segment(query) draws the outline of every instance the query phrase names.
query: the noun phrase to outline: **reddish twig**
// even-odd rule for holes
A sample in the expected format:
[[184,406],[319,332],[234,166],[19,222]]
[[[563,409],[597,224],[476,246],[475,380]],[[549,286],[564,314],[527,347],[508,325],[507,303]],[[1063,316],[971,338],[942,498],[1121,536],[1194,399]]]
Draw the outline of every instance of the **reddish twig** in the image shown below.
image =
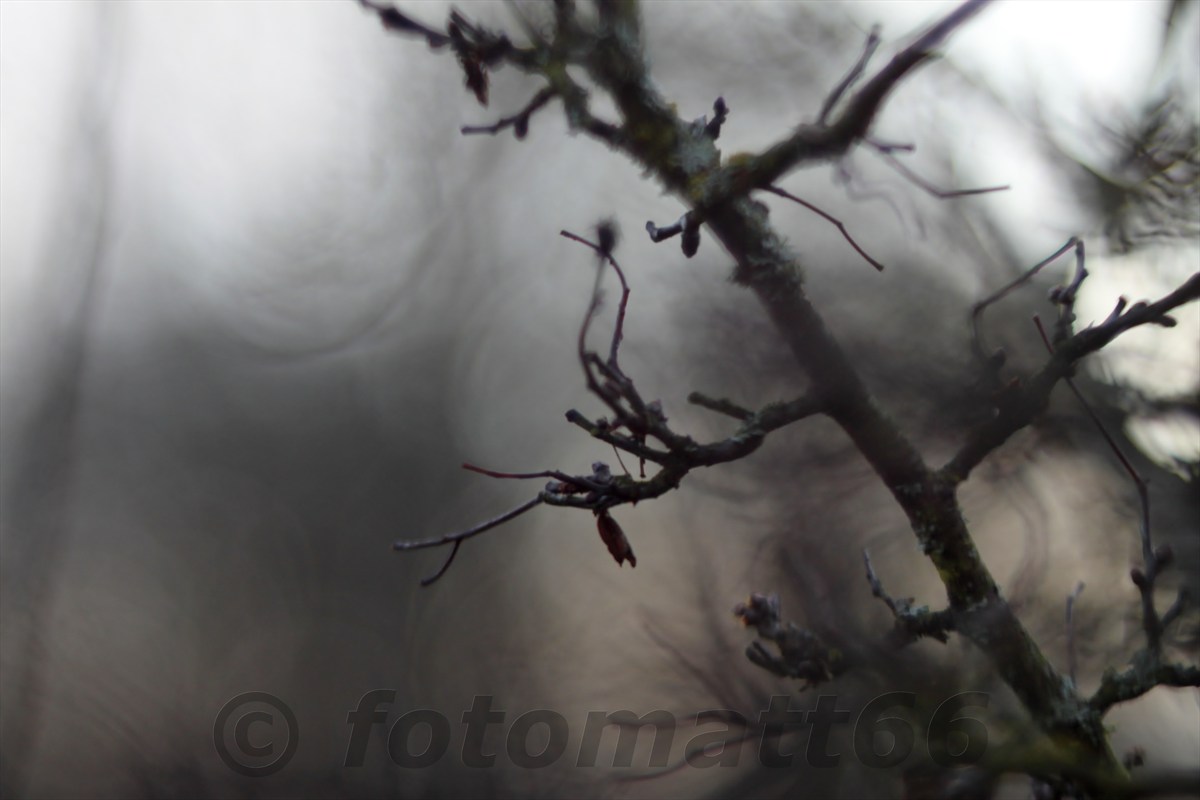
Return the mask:
[[839,220],[813,204],[798,197],[776,186],[768,186],[765,190],[777,195],[793,201],[812,211],[836,226],[849,244],[870,264],[879,271],[884,271],[884,265],[869,255],[852,237],[843,223]]

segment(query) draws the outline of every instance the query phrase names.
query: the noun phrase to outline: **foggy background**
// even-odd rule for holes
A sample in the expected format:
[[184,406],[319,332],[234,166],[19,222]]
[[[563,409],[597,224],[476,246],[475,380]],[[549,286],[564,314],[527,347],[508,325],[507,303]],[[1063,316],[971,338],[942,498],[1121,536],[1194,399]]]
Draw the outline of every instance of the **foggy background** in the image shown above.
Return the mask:
[[[457,133],[520,109],[539,85],[509,71],[495,74],[490,108],[475,105],[452,58],[383,32],[376,18],[349,3],[44,3],[0,2],[0,520],[3,795],[12,797],[249,796],[689,796],[718,793],[898,796],[905,769],[865,770],[848,755],[838,770],[757,770],[754,746],[743,747],[739,770],[691,770],[643,781],[646,770],[572,767],[587,711],[736,709],[753,719],[772,695],[796,692],[744,659],[750,635],[728,612],[751,591],[780,591],[786,617],[830,636],[859,668],[792,703],[807,710],[825,692],[854,713],[881,691],[918,691],[924,713],[958,689],[992,691],[999,711],[1012,703],[968,645],[923,643],[897,654],[881,648],[891,620],[862,579],[861,547],[868,546],[888,590],[940,608],[945,594],[890,497],[831,424],[812,420],[778,433],[752,459],[690,476],[677,493],[616,513],[639,559],[637,570],[616,568],[586,515],[547,507],[466,544],[444,579],[421,589],[446,552],[392,553],[391,541],[459,530],[518,504],[538,489],[461,472],[463,460],[494,469],[584,471],[613,454],[562,420],[566,408],[597,411],[584,389],[573,343],[593,279],[591,254],[557,236],[613,215],[625,233],[617,253],[633,284],[622,362],[647,398],[659,397],[674,425],[700,439],[727,435],[728,425],[685,404],[693,388],[754,407],[796,394],[804,384],[749,295],[728,283],[729,260],[706,235],[695,260],[640,234],[646,219],[665,225],[683,211],[625,160],[567,131],[556,102],[535,115],[526,141]],[[840,218],[887,270],[877,275],[819,217],[771,197],[772,219],[803,256],[811,294],[888,409],[938,464],[981,412],[966,323],[969,306],[1080,233],[1090,252],[1080,323],[1105,316],[1118,296],[1158,298],[1196,268],[1196,181],[1172,195],[1126,161],[1154,108],[1165,107],[1173,143],[1194,146],[1200,114],[1195,3],[1003,3],[987,10],[892,97],[873,133],[919,146],[906,164],[943,188],[1012,184],[1011,192],[947,201],[931,199],[865,150],[781,183]],[[1084,691],[1142,642],[1129,567],[1138,552],[1133,488],[1067,391],[1058,393],[1046,422],[1007,443],[964,486],[963,505],[990,567],[1051,659],[1065,669],[1062,602],[1079,580],[1088,583],[1078,607]],[[718,144],[726,155],[767,145],[816,110],[859,53],[871,23],[885,24],[876,66],[949,4],[644,3],[652,75],[685,117],[700,117],[720,94],[733,109]],[[1180,565],[1161,580],[1164,600],[1197,581],[1199,313],[1194,305],[1180,310],[1177,329],[1133,332],[1081,369],[1091,397],[1152,479],[1155,537],[1174,546]],[[232,696],[265,690],[293,708],[301,730],[297,757],[275,776],[250,780],[227,769],[213,749],[213,717]],[[387,725],[409,709],[439,709],[455,732],[447,757],[422,771],[395,768],[376,725],[363,768],[346,768],[347,713],[370,689],[396,690]],[[1116,749],[1145,746],[1151,767],[1195,764],[1200,748],[1196,691],[1159,691],[1111,714]],[[1044,289],[1070,272],[1066,262],[987,313],[988,342],[1008,349],[1013,370],[1031,370],[1045,357],[1029,317],[1050,315]],[[524,771],[505,757],[504,732],[519,714],[549,708],[568,719],[572,745],[553,768]],[[479,694],[509,714],[486,740],[495,768],[462,767],[460,718]],[[469,17],[516,31],[503,4],[467,3]],[[1195,659],[1195,614],[1171,645]],[[405,8],[440,26],[447,5],[421,2]]]

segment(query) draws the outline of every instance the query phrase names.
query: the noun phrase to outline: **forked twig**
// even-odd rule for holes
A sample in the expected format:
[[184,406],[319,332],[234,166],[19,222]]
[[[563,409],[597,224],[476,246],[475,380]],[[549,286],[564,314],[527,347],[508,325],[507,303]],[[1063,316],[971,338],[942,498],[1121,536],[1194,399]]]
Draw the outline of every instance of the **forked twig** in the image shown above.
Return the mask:
[[973,335],[973,347],[978,357],[985,358],[980,324],[983,313],[987,307],[1001,300],[1014,290],[1028,282],[1044,268],[1072,248],[1076,249],[1077,275],[1081,274],[1086,278],[1086,272],[1083,268],[1084,258],[1084,244],[1079,238],[1073,236],[1058,250],[1029,269],[1020,276],[991,295],[976,303],[972,308],[971,322]]
[[398,540],[393,543],[393,550],[405,551],[437,547],[453,544],[452,550],[444,565],[434,574],[421,580],[421,587],[429,586],[445,574],[454,560],[463,541],[503,524],[531,510],[544,501],[540,495],[505,513],[463,531],[448,534],[436,538],[420,540]]

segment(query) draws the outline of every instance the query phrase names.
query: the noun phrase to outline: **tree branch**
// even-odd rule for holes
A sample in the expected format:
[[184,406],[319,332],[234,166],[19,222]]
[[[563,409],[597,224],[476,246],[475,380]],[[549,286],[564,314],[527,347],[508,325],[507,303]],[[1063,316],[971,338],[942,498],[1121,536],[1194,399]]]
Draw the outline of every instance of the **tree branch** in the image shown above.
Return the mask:
[[1040,371],[1021,386],[1013,386],[1009,399],[992,419],[978,426],[970,435],[959,451],[940,471],[941,478],[953,484],[961,483],[984,458],[1018,431],[1030,424],[1045,408],[1051,392],[1058,381],[1070,374],[1076,362],[1101,349],[1123,332],[1147,324],[1163,324],[1171,310],[1200,298],[1200,273],[1196,273],[1177,289],[1154,303],[1137,303],[1123,313],[1116,313],[1099,325],[1089,327],[1058,344],[1053,355]]

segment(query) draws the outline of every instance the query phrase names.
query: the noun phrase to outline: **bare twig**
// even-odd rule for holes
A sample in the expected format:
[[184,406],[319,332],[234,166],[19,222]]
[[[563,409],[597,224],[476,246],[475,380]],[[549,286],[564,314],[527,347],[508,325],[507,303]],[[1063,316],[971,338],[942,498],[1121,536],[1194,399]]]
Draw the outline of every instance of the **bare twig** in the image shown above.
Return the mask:
[[991,295],[976,303],[972,308],[971,320],[973,335],[973,346],[976,353],[981,359],[985,357],[980,324],[983,312],[989,306],[1001,300],[1014,290],[1029,281],[1045,267],[1074,247],[1076,251],[1077,265],[1081,270],[1084,258],[1084,243],[1077,237],[1071,237],[1064,245],[1048,257],[1039,262],[1020,276]]
[[1067,651],[1068,661],[1068,674],[1073,685],[1077,683],[1077,656],[1075,640],[1075,627],[1073,615],[1074,605],[1085,587],[1085,583],[1080,581],[1072,593],[1067,596],[1065,613],[1066,617]]
[[530,116],[557,95],[553,88],[543,88],[534,97],[521,111],[513,115],[505,117],[490,125],[480,126],[463,126],[460,130],[463,135],[476,134],[489,134],[494,135],[508,127],[513,127],[515,137],[519,140],[527,135]]
[[[558,470],[550,470],[528,473],[512,473],[489,470],[467,463],[462,463],[463,469],[497,479],[510,479],[525,480],[545,478],[552,478],[560,482],[563,486],[559,489],[560,494],[573,487],[577,491],[600,491],[604,487],[595,480],[577,476],[572,476]],[[594,471],[597,465],[593,465]]]
[[388,30],[419,35],[424,37],[431,48],[438,49],[450,43],[450,37],[419,22],[389,5],[378,4],[369,0],[358,0],[361,6],[376,13],[383,27]]
[[954,620],[951,611],[931,612],[927,606],[913,607],[913,598],[894,598],[885,591],[873,567],[868,551],[864,548],[863,557],[867,579],[874,596],[883,600],[893,615],[895,622],[893,644],[899,646],[907,644],[923,636],[933,638],[943,643],[948,642],[948,632],[954,630]]
[[803,689],[831,680],[845,668],[845,660],[839,651],[828,646],[810,631],[797,627],[794,623],[782,621],[779,596],[775,594],[768,595],[753,593],[747,601],[736,606],[732,612],[747,626],[755,628],[760,639],[773,643],[778,650],[778,655],[773,654],[759,641],[752,642],[746,649],[746,656],[755,664],[782,677],[789,677],[804,681]]
[[1146,324],[1160,324],[1171,310],[1200,298],[1200,272],[1192,276],[1178,288],[1154,303],[1137,303],[1121,313],[1098,325],[1092,326],[1072,335],[1055,346],[1054,354],[1042,370],[1020,386],[1013,387],[1012,396],[996,416],[978,426],[953,458],[940,471],[940,476],[954,484],[962,482],[986,456],[1031,422],[1046,406],[1050,393],[1059,380],[1069,375],[1076,362],[1102,348],[1125,331]]
[[450,555],[437,573],[422,580],[421,585],[427,587],[444,575],[453,561],[463,541],[497,527],[531,510],[544,501],[540,495],[501,515],[462,531],[446,534],[437,538],[421,540],[398,540],[392,544],[395,551],[405,551],[432,548],[452,544],[453,548]]
[[927,60],[948,35],[984,8],[989,0],[967,0],[896,55],[848,100],[842,112],[831,124],[800,125],[790,136],[738,167],[741,181],[731,182],[745,189],[761,188],[774,183],[782,176],[803,163],[828,159],[840,155],[866,136],[885,99],[906,75]]
[[905,143],[889,142],[870,136],[866,136],[862,139],[873,148],[880,152],[894,153],[895,152],[915,152],[917,146],[912,143]]
[[[678,228],[685,254],[694,254],[703,223],[737,262],[734,280],[755,293],[810,381],[812,395],[784,404],[774,404],[740,420],[739,430],[724,440],[701,445],[671,429],[658,403],[645,402],[611,355],[607,361],[583,346],[594,302],[581,332],[580,355],[590,388],[616,415],[592,422],[573,410],[567,418],[596,438],[661,465],[649,480],[614,476],[597,491],[582,492],[561,482],[539,495],[544,503],[602,511],[673,490],[691,469],[744,457],[755,450],[773,428],[815,413],[826,413],[852,440],[907,515],[918,541],[935,565],[945,585],[956,630],[982,648],[1043,731],[1063,739],[1099,764],[1087,783],[1125,779],[1108,746],[1099,711],[1155,680],[1177,686],[1200,670],[1157,663],[1109,680],[1086,706],[1048,662],[1004,598],[976,548],[957,501],[956,489],[982,459],[1040,413],[1057,381],[1070,374],[1076,362],[1134,326],[1170,323],[1167,311],[1200,295],[1200,274],[1157,303],[1118,307],[1107,321],[1058,341],[1048,364],[994,417],[973,432],[957,454],[942,470],[932,470],[901,430],[878,406],[855,367],[803,290],[802,264],[770,224],[763,204],[738,201],[801,165],[838,157],[865,137],[889,94],[955,30],[985,6],[987,0],[967,0],[898,54],[845,101],[828,104],[842,109],[829,124],[802,125],[764,152],[722,164],[706,128],[682,121],[649,79],[636,3],[597,2],[597,30],[577,26],[567,2],[559,2],[557,37],[552,47],[523,50],[453,14],[448,34],[477,97],[487,85],[471,72],[502,62],[543,77],[562,100],[568,124],[629,155],[691,208]],[[590,114],[587,92],[564,67],[583,66],[597,88],[610,94],[622,121],[618,126]],[[793,660],[771,655],[760,645],[746,654],[766,668],[788,669]],[[653,437],[663,448],[645,445]]]
[[901,51],[862,88],[855,95],[833,126],[843,135],[855,140],[864,136],[886,97],[905,75],[928,59],[936,48],[955,30],[984,8],[990,0],[967,0],[923,34],[912,44]]
[[718,139],[723,125],[727,118],[730,110],[727,105],[723,97],[719,97],[714,101],[713,108],[713,118],[706,121],[704,128],[705,135],[714,141]]
[[726,399],[717,399],[711,398],[698,392],[692,392],[688,397],[688,402],[734,418],[744,422],[750,420],[755,413]]
[[[1139,535],[1142,551],[1144,570],[1134,568],[1131,572],[1131,578],[1139,590],[1142,602],[1143,624],[1149,649],[1156,651],[1160,648],[1163,626],[1154,604],[1154,584],[1161,567],[1170,561],[1169,549],[1161,560],[1152,545],[1150,522],[1150,500],[1147,482],[1128,458],[1070,377],[1064,375],[1064,380],[1100,433],[1134,484],[1139,500]],[[1054,349],[1039,318],[1035,315],[1034,322],[1046,348],[1053,355]]]
[[776,186],[770,186],[765,189],[774,194],[791,200],[812,211],[836,226],[850,245],[870,264],[879,271],[883,271],[885,266],[871,256],[856,242],[842,222],[818,207]]
[[[622,530],[608,512],[613,507],[656,497],[676,488],[690,470],[743,458],[756,450],[769,432],[824,410],[822,402],[806,395],[784,403],[771,403],[755,413],[726,401],[707,401],[706,397],[698,403],[736,416],[743,424],[730,438],[702,445],[671,430],[658,401],[646,402],[619,366],[619,353],[630,290],[623,271],[611,253],[616,237],[610,226],[601,226],[599,243],[565,230],[560,235],[589,247],[598,256],[597,276],[578,336],[578,354],[589,390],[616,414],[612,422],[602,418],[593,422],[574,409],[567,412],[567,420],[618,451],[633,454],[643,462],[642,479],[612,475],[607,465],[596,461],[589,476],[572,475],[556,470],[525,472],[495,471],[464,462],[462,468],[493,478],[521,480],[552,479],[536,498],[500,516],[467,529],[432,539],[394,542],[393,548],[402,551],[452,545],[451,554],[438,572],[421,583],[427,586],[446,574],[463,541],[509,521],[542,503],[591,510],[596,516],[601,537],[618,563],[635,560]],[[600,282],[605,264],[613,267],[622,285],[622,294],[607,360],[586,349],[587,332],[599,306]],[[647,480],[644,470],[645,460],[660,465],[659,471]],[[647,446],[649,436],[665,445],[665,450]]]
[[950,199],[960,197],[985,194],[1009,190],[1012,186],[1006,185],[956,190],[948,190],[940,189],[910,169],[891,153],[898,147],[886,147],[878,145],[868,139],[867,141],[891,167],[912,183],[931,195],[939,199]]
[[872,56],[880,43],[880,26],[876,25],[871,28],[862,53],[858,60],[847,74],[835,87],[823,103],[818,119],[818,124],[825,124],[829,115],[842,96],[861,76]]
[[[600,305],[600,290],[604,264],[610,265],[616,273],[621,284],[622,293],[610,346],[609,358],[605,371],[619,378],[625,378],[618,367],[618,358],[619,346],[623,338],[623,330],[630,293],[629,287],[622,269],[611,253],[611,246],[603,247],[567,230],[562,230],[559,235],[589,247],[595,252],[600,260],[590,302],[578,335],[578,353],[588,384],[588,388],[607,402],[611,394],[601,387],[590,368],[592,362],[586,349],[586,335],[591,322]],[[623,409],[609,402],[614,411],[621,413]]]

